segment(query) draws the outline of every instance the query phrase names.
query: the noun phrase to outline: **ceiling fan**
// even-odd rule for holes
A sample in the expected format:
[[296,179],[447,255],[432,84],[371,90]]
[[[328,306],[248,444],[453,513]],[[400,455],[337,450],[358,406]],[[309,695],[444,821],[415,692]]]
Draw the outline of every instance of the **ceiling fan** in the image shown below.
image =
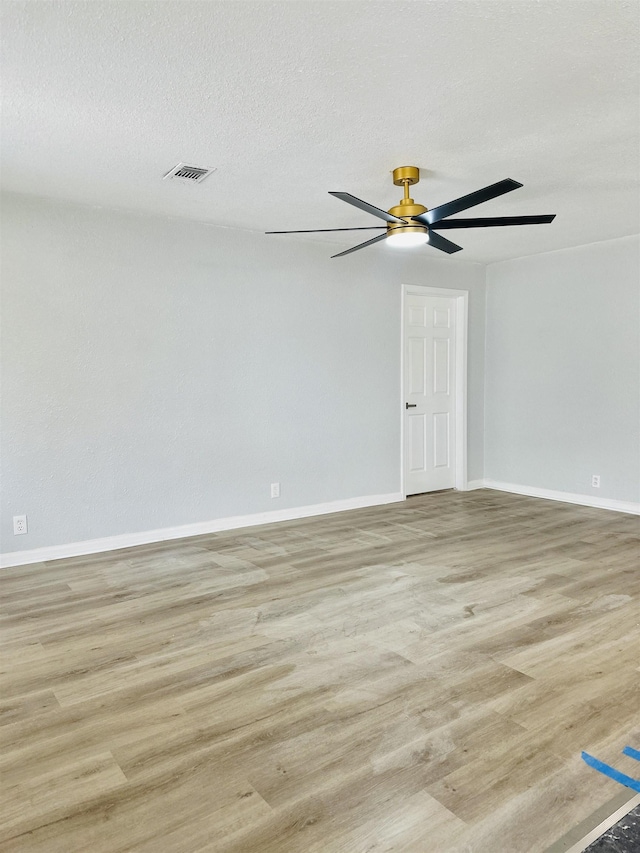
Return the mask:
[[390,245],[413,246],[427,243],[450,255],[463,248],[443,237],[438,231],[449,229],[550,223],[556,215],[512,216],[466,219],[447,219],[452,215],[521,187],[521,183],[508,178],[430,210],[409,198],[409,187],[419,182],[419,168],[414,166],[403,166],[393,170],[393,185],[404,187],[404,196],[399,204],[385,211],[344,192],[329,192],[334,196],[385,221],[387,226],[375,226],[351,228],[318,229],[290,231],[270,231],[266,234],[311,233],[364,230],[386,230],[384,233],[333,256],[340,257],[387,239]]

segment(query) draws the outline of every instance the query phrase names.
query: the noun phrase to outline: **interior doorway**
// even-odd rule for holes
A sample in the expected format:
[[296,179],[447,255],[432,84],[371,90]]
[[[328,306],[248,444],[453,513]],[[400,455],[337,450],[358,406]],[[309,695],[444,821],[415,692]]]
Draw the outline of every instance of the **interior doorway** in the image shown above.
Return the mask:
[[405,496],[451,488],[465,490],[467,485],[466,458],[466,403],[468,291],[405,285],[402,296],[402,491]]

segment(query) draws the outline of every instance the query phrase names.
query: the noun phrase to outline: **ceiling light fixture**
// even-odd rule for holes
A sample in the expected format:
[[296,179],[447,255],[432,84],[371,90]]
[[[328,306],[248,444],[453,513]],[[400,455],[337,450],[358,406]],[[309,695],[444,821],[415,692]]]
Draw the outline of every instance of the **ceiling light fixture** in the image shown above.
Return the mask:
[[409,227],[404,229],[400,228],[388,235],[387,240],[388,245],[401,248],[418,246],[429,242],[429,236],[426,228],[422,229]]

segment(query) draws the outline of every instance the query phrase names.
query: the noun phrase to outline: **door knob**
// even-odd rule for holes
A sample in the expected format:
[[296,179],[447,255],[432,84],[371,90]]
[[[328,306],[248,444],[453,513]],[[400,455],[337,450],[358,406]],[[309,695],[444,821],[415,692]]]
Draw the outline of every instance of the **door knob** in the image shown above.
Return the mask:
[[413,408],[417,407],[417,404],[415,404],[405,403],[405,407],[406,409]]

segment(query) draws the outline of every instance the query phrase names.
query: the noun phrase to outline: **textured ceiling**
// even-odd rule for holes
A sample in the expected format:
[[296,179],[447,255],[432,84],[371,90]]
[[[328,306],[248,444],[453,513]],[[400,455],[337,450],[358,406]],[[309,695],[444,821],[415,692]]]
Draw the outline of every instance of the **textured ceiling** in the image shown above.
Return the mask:
[[[382,208],[397,203],[402,192],[391,184],[390,170],[399,165],[418,165],[423,172],[413,197],[429,208],[509,176],[525,187],[462,215],[558,214],[553,225],[444,232],[466,248],[454,258],[486,263],[639,232],[638,2],[634,0],[454,0],[334,2],[124,2],[61,2],[3,2],[2,76],[4,85],[2,171],[3,189],[87,203],[190,218],[251,230],[378,225],[379,221],[327,195],[328,190],[347,191]],[[192,186],[161,179],[179,161],[218,169],[206,182]],[[348,247],[362,241],[368,232],[327,237],[285,236],[273,240],[323,239]],[[358,253],[332,263],[356,263]],[[392,251],[382,243],[364,251]]]

